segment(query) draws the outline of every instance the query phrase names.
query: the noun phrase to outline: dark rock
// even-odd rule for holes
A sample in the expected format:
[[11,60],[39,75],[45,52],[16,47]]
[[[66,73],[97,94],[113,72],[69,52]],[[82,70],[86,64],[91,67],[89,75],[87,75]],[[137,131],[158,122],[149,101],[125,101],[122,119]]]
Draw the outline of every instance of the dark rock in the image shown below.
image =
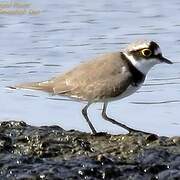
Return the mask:
[[158,139],[158,136],[154,134],[149,134],[151,135],[147,136],[146,140],[150,142],[154,141]]
[[98,133],[97,135],[93,135],[73,130],[67,132],[58,126],[48,126],[36,127],[28,125],[23,122],[12,121],[8,122],[0,122],[0,179],[16,180],[32,180],[43,179],[47,180],[76,179],[89,179],[87,180],[106,179],[111,180],[118,179],[125,180],[129,179],[133,180],[180,179],[180,148],[179,137],[174,137],[170,138],[166,137],[159,137],[153,134],[139,134],[117,135],[112,135],[105,133]]
[[157,177],[158,180],[179,180],[180,178],[180,171],[178,170],[166,170],[168,171],[164,171],[158,174]]

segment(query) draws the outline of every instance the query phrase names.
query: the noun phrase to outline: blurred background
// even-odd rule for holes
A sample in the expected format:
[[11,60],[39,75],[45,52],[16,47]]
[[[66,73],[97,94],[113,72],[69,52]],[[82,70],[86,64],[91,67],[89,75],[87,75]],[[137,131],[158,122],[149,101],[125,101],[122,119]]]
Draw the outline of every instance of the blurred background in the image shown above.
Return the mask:
[[[5,87],[23,82],[39,81],[48,79],[73,67],[89,59],[105,52],[118,51],[129,43],[137,39],[151,39],[157,41],[160,45],[164,56],[172,60],[174,65],[157,65],[151,70],[146,79],[144,86],[136,93],[122,100],[110,103],[108,107],[108,115],[134,128],[167,136],[180,135],[180,42],[180,2],[177,0],[166,2],[162,0],[143,0],[135,1],[131,0],[111,1],[106,0],[90,1],[76,0],[72,1],[58,0],[49,1],[49,0],[38,1],[34,0],[24,1],[16,1],[20,4],[2,4],[15,1],[0,1],[0,120],[22,120],[31,125],[58,125],[67,130],[74,129],[89,132],[91,131],[81,114],[81,110],[86,104],[82,102],[62,101],[61,97],[37,91],[17,90],[10,90]],[[98,131],[104,131],[115,134],[121,133],[125,133],[126,131],[105,121],[101,117],[101,112],[102,104],[98,103],[93,105],[89,108],[89,115],[94,125]]]

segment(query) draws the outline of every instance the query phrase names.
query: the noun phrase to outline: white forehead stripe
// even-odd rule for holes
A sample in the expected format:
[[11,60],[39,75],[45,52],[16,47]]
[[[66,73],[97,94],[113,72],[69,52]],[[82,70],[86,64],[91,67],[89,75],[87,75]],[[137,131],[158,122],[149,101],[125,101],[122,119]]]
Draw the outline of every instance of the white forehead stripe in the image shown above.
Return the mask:
[[[131,50],[137,50],[147,48],[149,47],[149,44],[143,43],[145,44],[136,45],[132,47],[131,46]],[[128,49],[130,49],[129,47]]]
[[161,49],[159,48],[155,50],[154,53],[155,55],[162,54]]
[[140,49],[149,48],[150,44],[151,41],[145,40],[139,40],[135,42],[130,44],[127,48],[128,51],[135,51]]

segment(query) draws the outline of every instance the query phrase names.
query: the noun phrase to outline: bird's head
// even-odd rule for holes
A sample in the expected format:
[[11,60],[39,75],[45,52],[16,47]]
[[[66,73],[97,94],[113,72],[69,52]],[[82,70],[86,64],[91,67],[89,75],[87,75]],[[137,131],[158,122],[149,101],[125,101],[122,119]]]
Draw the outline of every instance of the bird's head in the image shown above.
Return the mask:
[[124,51],[125,56],[127,57],[136,68],[144,74],[146,75],[147,73],[154,65],[162,63],[172,64],[172,62],[163,56],[161,50],[159,46],[156,42],[147,40],[138,40],[128,45],[128,46]]

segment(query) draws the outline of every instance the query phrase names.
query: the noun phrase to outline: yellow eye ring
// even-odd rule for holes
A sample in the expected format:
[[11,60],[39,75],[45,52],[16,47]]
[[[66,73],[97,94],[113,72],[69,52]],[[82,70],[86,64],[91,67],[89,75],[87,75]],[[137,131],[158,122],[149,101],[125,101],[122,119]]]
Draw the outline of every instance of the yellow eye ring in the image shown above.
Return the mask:
[[152,51],[149,49],[143,49],[141,52],[144,57],[148,57],[152,55]]

